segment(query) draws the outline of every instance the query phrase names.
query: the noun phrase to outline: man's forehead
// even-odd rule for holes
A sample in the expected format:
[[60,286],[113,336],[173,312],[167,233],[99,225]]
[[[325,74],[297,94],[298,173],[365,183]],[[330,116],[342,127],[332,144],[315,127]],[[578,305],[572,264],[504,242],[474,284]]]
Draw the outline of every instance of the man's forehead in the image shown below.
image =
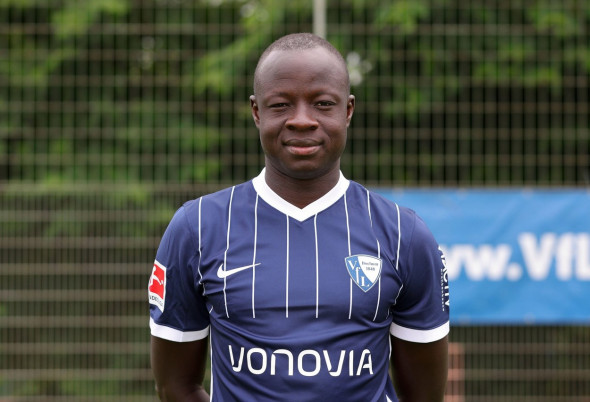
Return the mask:
[[[346,78],[348,74],[345,64],[340,61],[338,57],[326,49],[319,47],[308,49],[303,49],[285,50],[279,49],[271,51],[261,62],[258,71],[259,76],[258,80],[263,83],[268,74],[276,74],[280,75],[286,70],[298,64],[311,64],[319,69],[327,70],[332,77],[338,74],[342,74],[343,83],[347,82]],[[282,63],[288,58],[288,64]]]

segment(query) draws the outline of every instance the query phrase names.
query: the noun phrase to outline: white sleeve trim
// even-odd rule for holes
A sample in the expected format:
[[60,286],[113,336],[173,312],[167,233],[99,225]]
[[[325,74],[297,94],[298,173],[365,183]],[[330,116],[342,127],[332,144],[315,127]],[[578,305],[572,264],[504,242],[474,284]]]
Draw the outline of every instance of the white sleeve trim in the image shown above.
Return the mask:
[[209,332],[209,326],[202,330],[185,332],[169,327],[157,324],[150,316],[150,323],[151,335],[160,338],[176,342],[188,342],[195,341],[203,339],[208,336]]
[[407,341],[421,343],[427,343],[439,340],[445,337],[450,332],[450,326],[448,320],[446,323],[436,328],[428,330],[421,330],[411,329],[392,323],[390,327],[390,333],[395,337]]

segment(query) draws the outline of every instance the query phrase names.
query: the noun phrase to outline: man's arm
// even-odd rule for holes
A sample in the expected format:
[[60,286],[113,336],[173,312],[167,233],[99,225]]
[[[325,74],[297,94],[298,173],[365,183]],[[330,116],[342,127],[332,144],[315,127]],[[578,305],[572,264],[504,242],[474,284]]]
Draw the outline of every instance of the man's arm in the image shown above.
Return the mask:
[[394,384],[399,400],[413,402],[438,402],[443,401],[447,381],[448,363],[448,336],[431,343],[417,343],[405,341],[391,336],[392,348],[391,360]]
[[160,400],[164,402],[200,402],[209,401],[209,396],[203,386],[208,347],[208,337],[201,340],[190,342],[174,342],[151,336],[151,363],[156,382],[156,387]]

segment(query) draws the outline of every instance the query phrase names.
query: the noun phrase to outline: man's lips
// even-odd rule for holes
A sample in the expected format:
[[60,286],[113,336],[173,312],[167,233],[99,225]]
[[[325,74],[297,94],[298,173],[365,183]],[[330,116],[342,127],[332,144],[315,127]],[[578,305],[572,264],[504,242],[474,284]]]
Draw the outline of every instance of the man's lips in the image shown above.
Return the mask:
[[289,140],[291,141],[286,141],[284,145],[289,152],[295,155],[301,156],[305,156],[313,154],[317,152],[321,148],[321,144],[319,142],[311,140]]

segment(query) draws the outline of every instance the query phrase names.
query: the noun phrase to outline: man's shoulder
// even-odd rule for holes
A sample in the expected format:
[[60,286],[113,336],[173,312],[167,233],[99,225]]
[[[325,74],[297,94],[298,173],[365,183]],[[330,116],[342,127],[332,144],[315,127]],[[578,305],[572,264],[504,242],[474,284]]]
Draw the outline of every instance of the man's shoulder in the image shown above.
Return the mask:
[[251,197],[246,194],[253,192],[251,182],[245,182],[233,186],[224,188],[184,202],[175,215],[176,219],[182,227],[189,228],[198,236],[198,231],[208,227],[227,223],[231,216],[239,216],[244,208],[249,208],[251,202],[244,200]]
[[368,188],[361,184],[355,181],[351,180],[350,181],[349,191],[357,196],[362,199],[367,199],[371,201],[372,207],[382,207],[388,209],[399,209],[400,213],[407,215],[415,215],[415,211],[403,205],[399,205],[396,201],[381,194],[381,192]]
[[420,221],[420,218],[412,208],[399,204],[394,200],[388,197],[384,196],[381,192],[368,189],[357,182],[350,181],[349,189],[351,194],[359,203],[368,204],[370,209],[370,213],[374,225],[385,225],[389,227],[392,225],[396,227],[400,226],[403,231],[414,230],[417,221]]
[[195,208],[201,203],[213,206],[214,205],[225,205],[236,197],[243,197],[248,193],[253,191],[253,188],[251,180],[249,181],[226,187],[216,191],[202,195],[203,196],[184,202],[184,208]]

